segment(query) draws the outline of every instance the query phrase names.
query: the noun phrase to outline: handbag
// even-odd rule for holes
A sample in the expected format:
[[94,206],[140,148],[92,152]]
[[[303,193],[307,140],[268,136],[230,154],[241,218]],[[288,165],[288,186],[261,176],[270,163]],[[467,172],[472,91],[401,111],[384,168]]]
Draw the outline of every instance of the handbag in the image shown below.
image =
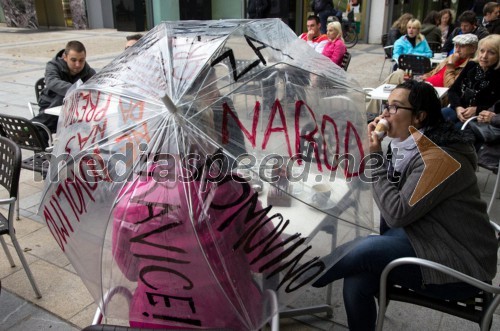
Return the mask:
[[484,123],[479,123],[476,121],[471,121],[468,125],[478,140],[487,143],[493,143],[500,142],[500,129],[490,124]]

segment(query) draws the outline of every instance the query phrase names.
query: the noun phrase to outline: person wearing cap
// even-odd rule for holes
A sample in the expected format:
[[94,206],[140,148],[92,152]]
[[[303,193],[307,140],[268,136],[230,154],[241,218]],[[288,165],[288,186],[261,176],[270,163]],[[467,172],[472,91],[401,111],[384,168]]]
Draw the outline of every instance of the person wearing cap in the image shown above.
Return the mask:
[[[453,42],[455,45],[455,53],[447,57],[432,70],[422,75],[421,78],[435,87],[445,87],[449,88],[454,82],[471,58],[473,58],[477,49],[478,39],[476,35],[472,34],[464,34],[454,37]],[[393,84],[397,85],[404,82],[404,70],[398,69],[391,74],[384,80],[383,84]],[[380,112],[381,101],[372,99],[367,106],[367,112],[377,114]],[[445,100],[443,104],[447,104]]]
[[448,91],[448,95],[450,106],[442,109],[443,114],[446,120],[456,123],[457,126],[461,126],[463,122],[475,115],[481,115],[484,110],[487,110],[500,99],[500,35],[496,34],[492,34],[478,41],[478,50],[473,60],[469,61]]
[[459,75],[470,59],[473,58],[477,49],[478,39],[476,35],[472,34],[461,34],[463,35],[458,35],[453,38],[453,42],[455,46],[455,50],[453,54],[447,57],[432,70],[422,76],[423,79],[436,87],[450,87]]
[[476,15],[473,11],[467,10],[460,15],[458,19],[459,27],[455,28],[449,36],[444,45],[442,49],[443,52],[447,52],[449,56],[454,50],[453,43],[453,38],[458,35],[470,33],[475,34],[478,38],[480,40],[490,34],[484,27],[477,25],[477,19]]

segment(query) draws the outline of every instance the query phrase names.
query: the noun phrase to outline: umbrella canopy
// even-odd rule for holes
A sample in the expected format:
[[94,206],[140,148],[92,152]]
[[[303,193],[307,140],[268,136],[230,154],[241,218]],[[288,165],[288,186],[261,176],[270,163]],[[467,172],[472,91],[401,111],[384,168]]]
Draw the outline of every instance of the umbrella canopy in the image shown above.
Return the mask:
[[119,286],[128,287],[133,294],[129,309],[121,305],[105,307],[106,316],[129,319],[133,326],[224,327],[238,329],[259,329],[273,313],[267,301],[266,289],[276,290],[281,308],[290,304],[304,293],[308,286],[341,257],[357,239],[373,231],[371,194],[365,169],[366,121],[363,92],[339,67],[311,48],[278,19],[242,20],[165,22],[157,26],[90,80],[67,95],[59,121],[57,140],[39,211],[54,237],[98,303],[107,290]]

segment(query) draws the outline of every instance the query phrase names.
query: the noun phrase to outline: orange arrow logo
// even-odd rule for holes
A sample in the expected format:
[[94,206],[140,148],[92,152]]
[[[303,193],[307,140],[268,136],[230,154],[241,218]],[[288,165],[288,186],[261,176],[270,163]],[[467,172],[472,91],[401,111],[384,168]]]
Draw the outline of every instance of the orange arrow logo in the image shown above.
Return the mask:
[[410,199],[409,205],[413,206],[457,171],[461,168],[461,164],[414,127],[412,125],[409,129],[415,141],[420,154],[421,155],[425,165],[424,170]]

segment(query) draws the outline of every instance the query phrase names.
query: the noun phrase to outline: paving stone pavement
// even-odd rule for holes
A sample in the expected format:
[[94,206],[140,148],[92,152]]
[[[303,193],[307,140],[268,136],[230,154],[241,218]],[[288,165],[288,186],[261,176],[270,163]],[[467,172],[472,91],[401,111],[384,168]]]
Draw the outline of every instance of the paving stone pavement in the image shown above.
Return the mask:
[[[18,238],[43,295],[42,299],[36,299],[23,269],[19,267],[10,268],[5,258],[0,258],[0,278],[2,285],[0,296],[0,330],[75,330],[83,328],[91,323],[96,307],[89,293],[65,256],[57,245],[44,223],[36,213],[43,185],[40,179],[34,179],[31,172],[22,170],[20,194],[21,220],[15,223]],[[82,41],[87,49],[89,64],[98,70],[123,51],[126,33],[110,29],[94,30],[42,30],[36,31],[8,28],[0,25],[0,113],[30,117],[27,102],[35,100],[34,81],[43,76],[46,62],[69,40],[76,39]],[[384,330],[472,330],[477,326],[459,319],[426,309],[403,304],[392,303],[389,307]],[[378,79],[384,58],[381,45],[360,44],[349,50],[353,56],[347,73],[363,87],[377,87],[380,83]],[[346,319],[342,301],[341,282],[336,282],[333,287],[333,318],[327,318],[324,314],[308,315],[280,320],[281,330],[346,330]],[[297,303],[298,308],[324,303],[326,299],[325,289],[309,289]],[[487,171],[481,170],[478,175],[485,200],[491,195],[494,176]],[[500,318],[496,312],[492,329],[500,329]],[[493,215],[499,215],[497,207]],[[389,71],[386,64],[385,75]],[[494,283],[499,284],[498,276]]]

